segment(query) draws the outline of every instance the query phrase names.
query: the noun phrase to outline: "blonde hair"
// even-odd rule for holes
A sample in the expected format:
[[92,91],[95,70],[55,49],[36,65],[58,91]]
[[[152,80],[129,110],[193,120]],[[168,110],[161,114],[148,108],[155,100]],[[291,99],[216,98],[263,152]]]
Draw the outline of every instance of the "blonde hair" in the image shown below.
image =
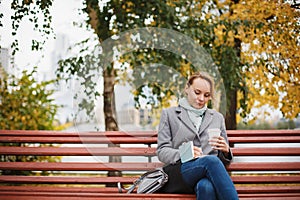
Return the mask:
[[214,97],[214,92],[215,94],[214,87],[214,81],[212,77],[208,74],[203,72],[197,72],[190,76],[187,82],[187,87],[191,86],[193,83],[195,79],[199,78],[207,81],[210,85],[210,91],[211,95],[210,93],[212,100]]

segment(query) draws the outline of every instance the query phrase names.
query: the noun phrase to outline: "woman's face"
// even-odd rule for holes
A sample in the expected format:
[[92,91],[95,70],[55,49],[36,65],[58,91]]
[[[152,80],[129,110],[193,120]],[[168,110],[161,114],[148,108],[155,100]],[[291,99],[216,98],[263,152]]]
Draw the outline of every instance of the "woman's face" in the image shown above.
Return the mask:
[[187,95],[188,102],[189,102],[191,106],[197,109],[203,108],[211,98],[211,90],[209,82],[204,79],[198,78],[197,78],[193,80],[193,84],[191,85],[186,87],[185,91]]

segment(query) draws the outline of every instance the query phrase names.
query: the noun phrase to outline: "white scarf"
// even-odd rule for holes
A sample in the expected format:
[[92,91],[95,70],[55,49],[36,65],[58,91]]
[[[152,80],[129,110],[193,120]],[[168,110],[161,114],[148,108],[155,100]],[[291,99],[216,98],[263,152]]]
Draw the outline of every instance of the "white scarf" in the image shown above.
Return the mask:
[[185,97],[184,97],[179,100],[179,105],[187,110],[189,117],[192,122],[198,131],[201,125],[204,114],[207,109],[207,108],[205,105],[203,108],[199,109],[197,109],[191,106],[188,101]]

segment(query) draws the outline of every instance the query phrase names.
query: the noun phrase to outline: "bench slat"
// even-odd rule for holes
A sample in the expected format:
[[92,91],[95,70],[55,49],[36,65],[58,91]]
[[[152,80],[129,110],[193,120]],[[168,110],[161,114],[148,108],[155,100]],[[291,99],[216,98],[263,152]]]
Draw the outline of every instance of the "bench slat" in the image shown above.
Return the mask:
[[138,177],[139,176],[123,177],[94,177],[96,176],[91,177],[87,176],[83,177],[73,176],[74,177],[67,176],[69,177],[63,176],[20,176],[2,175],[4,176],[0,176],[0,182],[7,183],[25,183],[30,184],[28,183],[39,184],[98,184],[115,183],[119,182],[124,183],[133,183]]
[[266,136],[270,137],[277,136],[300,136],[300,129],[298,130],[289,130],[283,129],[285,130],[228,130],[226,131],[228,136],[232,137],[236,136],[241,137],[249,137]]
[[[95,197],[87,196],[82,196],[82,195],[74,197],[74,195],[69,197],[70,196],[59,196],[59,200],[77,200],[81,199],[88,200],[159,200],[163,199],[182,200],[195,200],[195,196],[187,197],[182,197],[182,195],[177,195],[177,197],[170,197],[165,194],[165,195],[158,197],[156,197],[152,194],[143,197],[135,195],[113,195],[108,194],[99,196],[101,195]],[[30,200],[56,200],[58,199],[58,195],[54,196],[45,196],[45,194],[35,194],[35,196],[31,196],[30,194],[4,194],[4,196],[0,193],[0,197],[2,196],[8,198],[10,200],[28,200],[28,196],[30,196]],[[241,197],[238,199],[243,200],[294,200],[299,200],[299,196],[295,197],[287,195],[288,196],[281,196],[277,197],[272,194],[271,193],[271,197],[263,196],[264,197],[257,196],[245,197]]]
[[88,144],[153,144],[157,142],[157,138],[145,137],[93,137],[77,137],[79,136],[73,137],[46,137],[26,136],[22,137],[14,136],[2,136],[4,137],[0,137],[0,142],[7,143],[48,143],[69,144],[83,144],[81,143]]
[[299,193],[300,189],[300,186],[298,185],[282,186],[284,185],[276,186],[278,185],[273,186],[263,185],[257,185],[255,186],[236,186],[238,193],[256,194],[259,193]]
[[299,171],[300,162],[234,162],[227,166],[227,170],[230,171]]
[[242,200],[299,200],[299,195],[291,195],[286,193],[281,195],[275,194],[269,194],[265,195],[261,194],[255,194],[255,198],[251,193],[251,196],[248,196],[240,195],[239,199]]
[[[92,156],[90,155],[99,156],[152,156],[156,156],[156,148],[144,147],[130,147],[126,148],[112,147],[109,148],[105,147],[47,147],[20,147],[0,146],[1,155],[26,155],[49,156]],[[253,148],[247,147],[240,147],[238,148],[232,148],[233,156],[300,156],[300,148],[294,147],[275,147],[265,148],[257,147]]]
[[101,131],[97,132],[79,132],[81,133],[75,132],[54,131],[40,130],[0,130],[0,137],[5,136],[25,136],[56,137],[157,137],[157,131],[104,131],[106,132]]
[[230,142],[231,143],[300,143],[300,136],[275,136],[271,137],[259,136],[257,137],[228,137],[228,139]]
[[30,200],[40,199],[44,197],[46,199],[76,199],[78,200],[82,198],[87,199],[104,199],[102,200],[110,199],[114,199],[133,200],[131,199],[138,200],[155,200],[166,199],[187,200],[193,200],[195,199],[195,195],[173,194],[139,194],[133,193],[135,194],[117,193],[67,193],[59,192],[61,193],[51,192],[23,192],[16,195],[15,192],[1,192],[0,190],[0,196],[9,197],[10,200],[15,199],[20,199],[21,195],[27,198],[23,198],[27,200],[29,195],[30,196]]
[[240,147],[236,148],[231,148],[232,152],[234,156],[300,156],[300,148],[296,147],[265,147],[267,148],[259,147]]
[[[60,162],[56,163],[36,162],[2,162],[0,166],[0,170],[21,170],[54,171],[102,171],[100,170],[107,171],[105,170],[112,171],[116,170],[123,171],[138,171],[151,170],[163,166],[163,163],[138,163],[134,162],[130,163],[106,163],[78,162]],[[280,162],[274,163],[270,162],[257,162],[245,163],[241,162],[239,163],[235,162],[226,167],[228,171],[295,171],[299,170],[300,162]]]
[[[22,176],[2,175],[0,178],[0,182],[7,183],[23,183],[30,184],[28,183],[37,184],[98,184],[115,183],[119,182],[124,183],[132,183],[140,176],[120,177],[112,177],[98,176],[100,177],[94,176],[93,177],[87,176],[80,176],[82,177],[74,176],[67,176],[69,177],[63,176]],[[234,183],[242,184],[243,183],[249,184],[268,183],[300,183],[300,175],[296,175],[290,176],[291,175],[269,176],[265,176],[253,175],[249,176],[241,175],[235,175],[231,177]]]
[[256,175],[249,175],[251,176],[243,175],[232,175],[231,178],[232,179],[234,183],[239,184],[243,183],[248,184],[267,183],[299,183],[300,181],[300,175],[296,174],[297,175],[278,175],[274,176]]
[[[75,132],[56,131],[38,130],[0,130],[0,137],[3,136],[38,136],[55,137],[59,137],[82,136],[80,137],[87,136],[85,137],[91,136],[118,137],[155,137],[157,136],[157,131],[108,131],[102,132],[104,131],[94,132],[79,132],[81,133]],[[237,136],[240,137],[245,137],[268,136],[300,136],[300,130],[226,130],[229,137]]]
[[45,155],[54,156],[92,156],[90,155],[99,156],[156,156],[156,148],[142,147],[127,147],[129,148],[121,147],[123,148],[115,147],[109,147],[111,148],[103,147],[90,147],[86,148],[82,147],[9,147],[0,147],[0,151],[2,155],[28,155],[47,156]]
[[[68,197],[72,199],[72,197],[80,198],[84,197],[84,199],[88,199],[86,197],[90,198],[105,199],[112,199],[110,198],[119,199],[139,199],[137,200],[144,199],[186,199],[193,200],[195,199],[195,195],[174,194],[139,194],[133,193],[135,194],[117,193],[92,193],[82,192],[78,193],[48,192],[42,192],[38,191],[30,192],[8,192],[10,191],[4,192],[0,191],[0,196],[4,195],[6,197],[20,197],[21,195],[26,197],[30,196],[30,199],[36,199],[31,197],[43,197],[46,199],[53,197],[61,199],[63,197]],[[261,194],[252,193],[250,197],[252,199],[279,199],[288,199],[290,200],[295,199],[299,200],[299,193],[284,195],[279,193],[275,193]],[[249,196],[239,194],[241,195],[238,196],[243,196],[239,199],[243,199],[243,197],[248,200]],[[11,199],[13,198],[8,198]],[[15,198],[18,199],[20,198]]]
[[56,163],[52,162],[48,163],[44,162],[2,162],[0,166],[0,170],[22,170],[45,171],[145,171],[154,169],[162,166],[162,163],[144,163],[140,162],[140,163],[135,162],[129,163],[110,163],[78,162],[58,162]]
[[[72,143],[81,144],[83,143],[88,144],[146,144],[153,144],[157,143],[157,137],[80,137],[76,136],[72,137],[48,137],[26,136],[22,137],[14,136],[0,136],[0,142],[7,143],[21,143],[19,142],[26,143],[57,143],[59,144],[63,143],[68,144]],[[259,136],[257,137],[228,137],[230,143],[300,143],[300,136],[277,136],[269,137]]]
[[[63,192],[70,193],[98,193],[102,192],[111,193],[115,193],[119,190],[115,187],[94,187],[96,186],[90,187],[72,187],[60,186],[62,187],[56,186],[31,186],[25,185],[27,186],[2,186],[0,191],[8,191],[19,192],[17,191],[24,192],[26,191],[29,192],[39,191],[44,192],[54,192],[59,193]],[[256,194],[277,193],[287,193],[299,195],[300,193],[300,185],[280,186],[281,187],[275,186],[267,186],[267,185],[263,187],[259,186],[242,186],[236,185],[236,188],[240,195],[241,194],[253,194],[253,196]],[[177,195],[175,194],[168,194],[171,195]]]

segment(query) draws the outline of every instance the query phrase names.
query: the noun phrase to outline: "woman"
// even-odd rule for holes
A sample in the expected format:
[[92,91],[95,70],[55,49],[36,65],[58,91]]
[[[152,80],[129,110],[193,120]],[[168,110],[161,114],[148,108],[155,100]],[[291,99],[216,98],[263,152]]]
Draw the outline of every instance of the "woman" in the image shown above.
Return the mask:
[[[159,160],[167,165],[176,165],[178,162],[181,166],[178,176],[181,176],[186,185],[193,189],[196,194],[198,200],[203,199],[207,200],[212,199],[217,199],[221,200],[226,199],[238,199],[237,193],[232,181],[224,166],[230,163],[232,159],[232,154],[229,147],[227,137],[224,120],[223,116],[219,112],[207,108],[208,101],[213,97],[214,91],[214,84],[211,78],[206,74],[202,74],[198,73],[191,76],[188,81],[184,90],[187,97],[180,99],[178,107],[173,107],[163,110],[160,121],[158,133],[158,140],[157,153]],[[180,159],[180,154],[178,149],[181,144],[188,141],[193,141],[194,147],[194,159],[190,161],[181,164]],[[220,136],[209,141],[208,129],[220,129]]]

